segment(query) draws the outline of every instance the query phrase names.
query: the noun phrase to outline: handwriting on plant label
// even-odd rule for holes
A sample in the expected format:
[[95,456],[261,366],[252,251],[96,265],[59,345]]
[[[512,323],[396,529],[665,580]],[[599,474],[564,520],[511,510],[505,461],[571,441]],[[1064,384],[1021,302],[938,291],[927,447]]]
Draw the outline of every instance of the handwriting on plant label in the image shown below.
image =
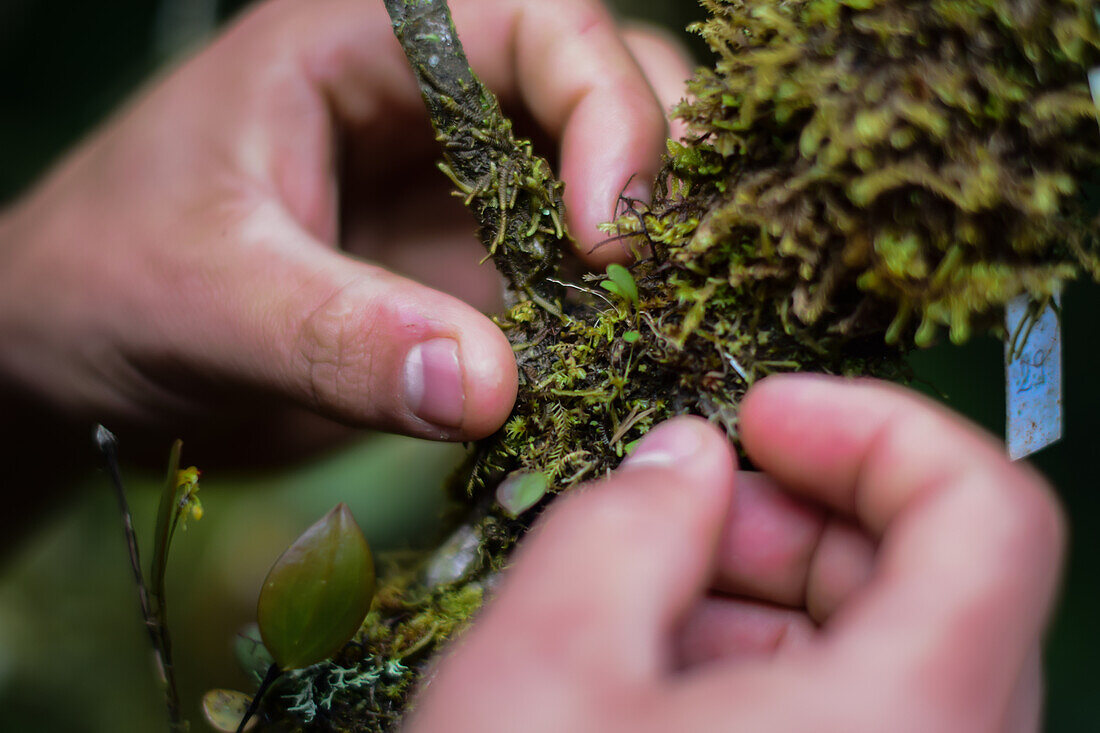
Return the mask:
[[1009,455],[1014,459],[1023,457],[1056,441],[1062,437],[1061,372],[1061,338],[1056,299],[1039,312],[1028,296],[1024,295],[1013,300],[1007,305],[1005,326],[1008,337],[1005,344],[1007,441]]
[[1027,392],[1046,384],[1046,363],[1051,350],[1042,348],[1036,349],[1026,348],[1017,359],[1020,366],[1016,374],[1017,380],[1014,385],[1016,392]]

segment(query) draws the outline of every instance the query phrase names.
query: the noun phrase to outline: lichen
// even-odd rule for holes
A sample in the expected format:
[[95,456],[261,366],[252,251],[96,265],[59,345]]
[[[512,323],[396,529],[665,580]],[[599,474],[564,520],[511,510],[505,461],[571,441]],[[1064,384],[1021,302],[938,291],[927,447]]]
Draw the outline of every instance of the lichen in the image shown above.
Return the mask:
[[[559,184],[531,154],[529,142],[511,140],[504,164],[498,138],[468,133],[485,122],[435,98],[448,84],[423,73],[417,59],[445,35],[449,54],[462,53],[452,30],[406,44],[448,156],[460,148],[471,174],[444,167],[481,222],[483,241],[512,285],[512,306],[496,320],[515,349],[521,387],[514,411],[500,432],[476,445],[450,485],[456,504],[456,534],[434,554],[397,564],[388,574],[354,649],[338,662],[362,670],[397,662],[406,672],[333,695],[323,730],[371,731],[394,728],[416,683],[446,640],[468,623],[508,561],[508,552],[555,495],[613,468],[649,428],[674,414],[702,414],[736,438],[738,402],[753,382],[773,372],[800,370],[904,379],[906,351],[933,342],[942,329],[957,343],[980,331],[998,332],[1004,304],[1023,292],[1042,302],[1080,274],[1100,278],[1094,203],[1100,180],[1100,127],[1086,81],[1087,70],[1100,63],[1100,33],[1090,0],[702,0],[710,19],[694,27],[715,53],[714,65],[698,70],[677,113],[692,126],[687,140],[671,141],[652,204],[623,198],[618,218],[607,226],[609,245],[623,241],[643,254],[627,276],[617,271],[572,282],[557,273],[558,248],[565,246]],[[542,474],[550,490],[526,512],[498,505],[494,489],[511,473]],[[503,218],[512,201],[529,194],[542,203],[516,205],[526,224]],[[442,0],[416,0],[420,12],[438,12]],[[539,173],[533,190],[520,183],[533,165]]]

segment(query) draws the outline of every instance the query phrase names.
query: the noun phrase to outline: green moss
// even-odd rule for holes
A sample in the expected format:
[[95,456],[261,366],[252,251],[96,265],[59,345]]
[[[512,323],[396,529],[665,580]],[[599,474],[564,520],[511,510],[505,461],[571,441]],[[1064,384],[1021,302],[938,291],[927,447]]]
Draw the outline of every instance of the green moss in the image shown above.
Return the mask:
[[[1095,231],[1078,194],[1080,181],[1093,177],[1100,162],[1096,109],[1086,84],[1087,69],[1100,62],[1100,41],[1090,1],[1069,0],[1015,4],[991,0],[922,2],[809,0],[785,2],[703,0],[712,17],[695,28],[717,53],[715,67],[699,70],[689,87],[695,98],[678,109],[695,131],[690,144],[673,147],[667,170],[675,180],[650,211],[661,224],[698,222],[694,231],[654,237],[666,256],[698,273],[728,272],[730,283],[794,317],[793,328],[838,335],[890,330],[891,343],[926,345],[939,327],[947,327],[954,342],[998,322],[1004,303],[1021,293],[1047,299],[1080,272],[1096,272]],[[618,231],[640,230],[649,214],[619,221]]]

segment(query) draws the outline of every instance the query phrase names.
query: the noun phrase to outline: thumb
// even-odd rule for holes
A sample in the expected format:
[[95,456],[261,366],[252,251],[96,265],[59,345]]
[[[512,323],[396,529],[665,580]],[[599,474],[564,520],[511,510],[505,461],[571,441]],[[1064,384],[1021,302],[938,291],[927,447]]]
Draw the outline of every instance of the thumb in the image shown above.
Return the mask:
[[[237,382],[258,386],[342,422],[434,439],[465,440],[488,436],[504,422],[516,397],[517,379],[513,350],[499,328],[483,315],[460,300],[334,250],[313,239],[276,203],[261,204],[231,235],[236,240],[207,255],[218,264],[203,264],[202,295],[191,305],[184,342],[203,344],[199,352],[207,363],[197,366]],[[193,347],[182,352],[184,358],[196,352]]]

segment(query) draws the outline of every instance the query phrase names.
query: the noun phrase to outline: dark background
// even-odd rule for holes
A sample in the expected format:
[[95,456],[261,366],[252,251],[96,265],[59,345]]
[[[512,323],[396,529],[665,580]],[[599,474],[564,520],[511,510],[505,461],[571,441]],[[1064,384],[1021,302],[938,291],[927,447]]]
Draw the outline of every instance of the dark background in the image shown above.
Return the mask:
[[[90,475],[78,482],[66,507],[0,562],[0,731],[79,731],[120,733],[157,729],[163,712],[149,671],[114,508],[101,477]],[[375,548],[399,547],[431,532],[439,478],[455,460],[454,449],[381,436],[287,472],[208,477],[203,492],[209,516],[178,541],[170,591],[184,697],[195,701],[206,687],[244,685],[232,664],[228,642],[238,624],[248,619],[262,575],[281,548],[336,501],[349,500]],[[16,197],[56,158],[120,103],[149,75],[195,42],[187,23],[164,9],[182,8],[201,29],[202,7],[223,21],[246,3],[235,0],[115,0],[107,4],[61,0],[0,0],[0,203]],[[1093,660],[1100,649],[1100,544],[1100,500],[1092,474],[1100,404],[1096,374],[1100,289],[1090,284],[1076,284],[1064,298],[1066,440],[1036,456],[1033,462],[1055,483],[1071,517],[1072,541],[1067,579],[1048,648],[1048,731],[1097,731],[1100,715],[1100,679]],[[963,348],[939,346],[912,358],[918,375],[953,406],[997,433],[1003,433],[1003,368],[1000,342],[980,339]],[[648,18],[678,31],[703,14],[691,0],[617,1],[631,17]],[[139,531],[151,523],[155,483],[151,475],[134,477],[134,506]],[[34,491],[34,486],[3,486],[5,493]],[[684,37],[700,55],[700,43]]]

